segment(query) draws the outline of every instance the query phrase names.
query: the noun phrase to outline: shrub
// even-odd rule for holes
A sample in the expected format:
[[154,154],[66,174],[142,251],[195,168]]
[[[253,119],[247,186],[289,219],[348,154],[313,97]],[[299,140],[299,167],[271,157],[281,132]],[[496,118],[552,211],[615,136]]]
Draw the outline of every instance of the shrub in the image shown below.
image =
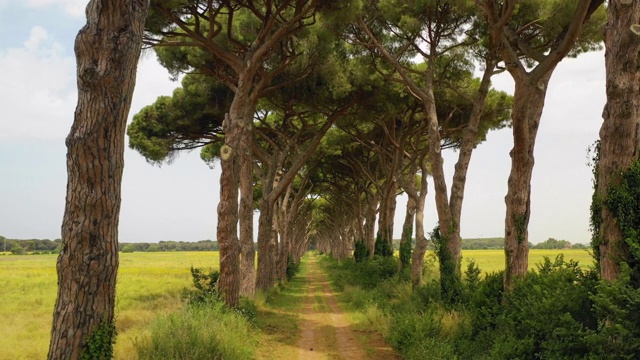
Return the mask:
[[133,253],[134,251],[134,247],[130,245],[127,245],[123,247],[122,250],[123,253]]
[[195,289],[184,289],[181,296],[183,300],[190,304],[201,303],[207,303],[213,300],[217,300],[219,294],[217,288],[217,283],[220,275],[219,271],[211,269],[208,273],[202,269],[191,267],[190,269],[192,279]]
[[288,256],[287,260],[286,273],[286,277],[289,282],[299,271],[299,263],[294,262],[292,258]]
[[369,257],[369,250],[366,245],[366,242],[363,240],[355,241],[354,258],[356,262],[361,262],[367,260]]
[[[493,343],[490,354],[492,358],[556,358],[569,359],[586,357],[589,353],[586,341],[587,337],[597,328],[597,322],[592,309],[593,305],[590,296],[597,283],[597,274],[592,271],[583,272],[575,261],[565,262],[560,254],[553,263],[547,258],[538,267],[538,272],[529,272],[525,278],[519,281],[509,293],[502,294],[502,277],[495,274],[489,277],[479,286],[468,307],[472,320],[473,338],[484,344]],[[476,349],[482,345],[477,344],[471,348]]]
[[623,264],[620,278],[616,281],[611,283],[603,281],[597,286],[597,291],[592,297],[595,311],[599,320],[599,332],[588,339],[591,353],[602,358],[640,359],[640,290],[632,286],[631,271],[629,267]]

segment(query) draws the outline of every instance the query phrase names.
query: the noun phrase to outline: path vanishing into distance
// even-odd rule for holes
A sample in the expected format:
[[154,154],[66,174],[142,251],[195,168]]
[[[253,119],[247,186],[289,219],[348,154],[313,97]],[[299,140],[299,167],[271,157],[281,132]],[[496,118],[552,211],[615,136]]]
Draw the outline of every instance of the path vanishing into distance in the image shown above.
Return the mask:
[[281,359],[298,359],[302,360],[329,359],[341,359],[345,360],[360,359],[400,359],[389,346],[385,344],[380,335],[366,331],[352,329],[348,314],[343,312],[338,302],[337,294],[332,289],[326,276],[318,264],[315,256],[307,256],[304,260],[304,270],[297,275],[302,286],[297,287],[292,295],[298,298],[298,304],[287,314],[282,316],[291,316],[296,318],[298,323],[297,334],[293,339],[290,346],[285,346],[275,353],[263,354],[262,358],[272,358],[276,356]]

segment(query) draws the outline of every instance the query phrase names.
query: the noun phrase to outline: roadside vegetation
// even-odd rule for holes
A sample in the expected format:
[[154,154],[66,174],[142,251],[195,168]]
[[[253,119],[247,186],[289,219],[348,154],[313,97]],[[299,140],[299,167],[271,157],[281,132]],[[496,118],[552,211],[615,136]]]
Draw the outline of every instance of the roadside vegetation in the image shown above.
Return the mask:
[[351,258],[338,261],[329,256],[322,256],[321,264],[329,273],[334,287],[341,292],[341,300],[354,314],[359,330],[379,332],[405,359],[531,359],[535,358],[564,359],[639,358],[640,347],[636,341],[639,329],[636,313],[640,293],[629,285],[628,275],[615,283],[602,282],[585,250],[563,250],[561,255],[557,249],[553,255],[550,250],[537,264],[530,266],[527,276],[517,282],[511,292],[504,292],[503,271],[496,268],[487,273],[473,261],[467,261],[462,281],[454,303],[443,294],[434,262],[425,261],[424,272],[425,284],[413,290],[408,274],[399,272],[399,260],[395,257],[375,257],[357,263]]

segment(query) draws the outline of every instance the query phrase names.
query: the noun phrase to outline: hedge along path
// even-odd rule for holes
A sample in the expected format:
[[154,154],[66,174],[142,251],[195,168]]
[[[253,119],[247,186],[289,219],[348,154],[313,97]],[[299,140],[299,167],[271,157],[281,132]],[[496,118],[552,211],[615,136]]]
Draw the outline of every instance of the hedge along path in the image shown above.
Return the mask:
[[349,325],[349,319],[341,310],[336,295],[332,290],[326,277],[318,265],[315,257],[305,257],[308,268],[308,292],[300,314],[302,321],[300,328],[300,336],[296,344],[299,349],[299,359],[341,359],[345,360],[358,359],[394,359],[398,357],[378,338],[368,337],[364,341],[371,341],[367,345],[369,351],[365,350],[359,340],[364,338],[358,336]]

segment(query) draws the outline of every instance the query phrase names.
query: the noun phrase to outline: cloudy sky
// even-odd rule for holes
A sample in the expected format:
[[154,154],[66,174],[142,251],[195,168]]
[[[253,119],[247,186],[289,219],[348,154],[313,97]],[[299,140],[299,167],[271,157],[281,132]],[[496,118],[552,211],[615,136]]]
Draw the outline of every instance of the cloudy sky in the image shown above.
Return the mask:
[[[66,190],[66,151],[64,139],[70,128],[76,103],[74,41],[76,33],[85,23],[84,14],[85,0],[0,0],[0,102],[0,235],[12,238],[59,238]],[[591,172],[587,164],[587,148],[597,139],[605,100],[603,51],[565,60],[559,65],[551,81],[536,146],[536,159],[532,187],[532,212],[529,230],[530,241],[537,243],[551,237],[575,242],[589,242],[588,220],[591,191]],[[195,241],[215,238],[219,169],[212,170],[201,161],[197,152],[183,154],[170,165],[154,168],[135,152],[126,148],[120,228],[120,242],[155,242],[161,240]],[[468,176],[462,222],[462,237],[497,237],[504,235],[505,197],[510,166],[509,152],[513,145],[510,128],[489,134],[487,142],[479,146],[474,153]],[[146,53],[140,62],[131,115],[161,95],[170,94],[178,84],[170,81],[168,73],[157,64],[154,53]],[[495,88],[511,92],[514,85],[507,74],[494,79]],[[436,221],[431,188],[426,213],[428,231]],[[445,159],[450,177],[458,153],[446,152]],[[396,223],[402,223],[404,201],[400,198]]]

